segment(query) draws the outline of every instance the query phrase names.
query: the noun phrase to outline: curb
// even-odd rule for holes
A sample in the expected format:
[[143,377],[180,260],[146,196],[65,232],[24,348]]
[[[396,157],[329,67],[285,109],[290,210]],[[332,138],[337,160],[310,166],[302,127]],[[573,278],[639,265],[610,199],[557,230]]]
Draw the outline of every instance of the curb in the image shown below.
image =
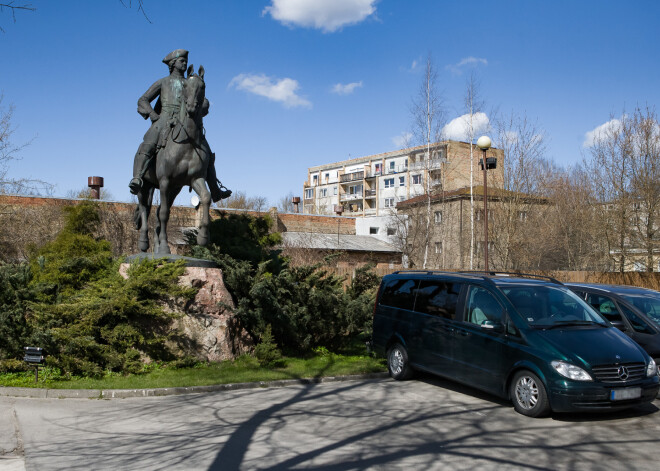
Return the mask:
[[372,373],[368,374],[312,378],[281,380],[199,386],[164,388],[132,389],[52,389],[5,387],[0,387],[0,397],[56,398],[63,399],[75,398],[88,399],[114,399],[138,397],[151,397],[206,393],[250,389],[283,387],[299,385],[307,385],[346,381],[383,379],[389,377],[389,373]]

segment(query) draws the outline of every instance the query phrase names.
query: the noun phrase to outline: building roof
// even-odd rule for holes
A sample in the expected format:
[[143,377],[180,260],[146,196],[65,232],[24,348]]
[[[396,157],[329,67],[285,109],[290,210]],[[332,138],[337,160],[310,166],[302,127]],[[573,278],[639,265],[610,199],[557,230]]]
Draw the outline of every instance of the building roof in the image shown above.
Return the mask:
[[[524,199],[528,202],[534,202],[541,204],[549,202],[547,198],[520,192],[516,192],[495,187],[492,188],[488,187],[488,199],[501,200],[511,199],[515,197]],[[435,203],[443,201],[460,199],[465,198],[469,198],[470,194],[470,187],[464,187],[452,191],[435,193],[431,194],[431,202]],[[397,207],[413,206],[420,203],[425,203],[428,195],[424,194],[397,203]],[[472,191],[473,197],[483,198],[484,190],[484,186],[474,186]]]
[[400,250],[393,245],[373,237],[364,235],[342,234],[299,232],[281,232],[284,246],[316,249],[335,250],[358,252],[379,252],[400,253]]
[[[391,151],[383,153],[365,156],[342,161],[307,168],[310,173],[331,169],[338,167],[343,167],[363,163],[367,163],[373,160],[376,160],[399,156],[425,150],[427,147],[426,143],[423,145]],[[469,143],[461,141],[446,140],[430,144],[430,147],[433,148],[451,143],[451,142],[467,144],[469,145]]]

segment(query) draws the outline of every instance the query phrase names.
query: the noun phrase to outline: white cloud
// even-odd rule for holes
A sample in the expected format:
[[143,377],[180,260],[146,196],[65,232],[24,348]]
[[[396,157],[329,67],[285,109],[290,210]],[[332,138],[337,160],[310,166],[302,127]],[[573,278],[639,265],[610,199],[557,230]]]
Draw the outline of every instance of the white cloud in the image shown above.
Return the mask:
[[240,74],[232,79],[229,86],[237,89],[268,98],[270,100],[282,103],[286,108],[297,107],[312,107],[312,103],[298,95],[299,83],[295,80],[290,78],[276,79],[267,76],[263,74]]
[[[469,132],[470,116],[469,114],[465,114],[454,119],[444,126],[442,130],[443,138],[448,139],[469,142]],[[489,132],[491,128],[488,116],[482,112],[477,112],[472,116],[473,137],[478,137]]]
[[402,149],[408,147],[413,136],[410,132],[405,132],[400,135],[392,138],[392,141],[394,145],[397,149]]
[[272,18],[286,25],[320,29],[326,32],[335,32],[344,26],[358,23],[364,20],[375,12],[375,5],[378,0],[271,0],[271,5],[264,8],[262,14],[270,14]]
[[355,89],[363,86],[363,81],[358,81],[360,82],[355,82],[347,84],[343,84],[339,83],[334,85],[331,90],[331,92],[340,95],[347,95],[353,93]]
[[585,132],[585,139],[583,143],[583,147],[586,148],[592,147],[598,139],[602,139],[606,137],[609,133],[618,131],[621,126],[621,121],[617,119],[613,119],[597,127],[591,131]]
[[483,65],[488,66],[488,61],[483,58],[478,58],[470,56],[463,59],[456,64],[451,64],[446,66],[446,69],[451,71],[454,75],[460,75],[462,72],[462,68],[466,66],[474,66]]

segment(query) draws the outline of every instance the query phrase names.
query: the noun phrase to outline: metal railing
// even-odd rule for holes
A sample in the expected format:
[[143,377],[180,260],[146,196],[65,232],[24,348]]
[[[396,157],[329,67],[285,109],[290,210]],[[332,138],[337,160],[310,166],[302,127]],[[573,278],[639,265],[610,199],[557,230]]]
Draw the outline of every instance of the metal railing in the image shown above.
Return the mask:
[[358,172],[353,172],[345,174],[340,176],[340,183],[350,182],[352,181],[363,180],[365,177],[365,173],[364,171],[360,171]]

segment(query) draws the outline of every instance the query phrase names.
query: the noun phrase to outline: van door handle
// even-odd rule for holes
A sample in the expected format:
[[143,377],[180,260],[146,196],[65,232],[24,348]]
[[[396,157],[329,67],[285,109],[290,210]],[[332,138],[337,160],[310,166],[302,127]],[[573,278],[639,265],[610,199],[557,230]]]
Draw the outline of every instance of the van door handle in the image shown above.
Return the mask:
[[463,330],[459,330],[458,333],[462,336],[466,337],[470,335],[471,334],[467,331]]

